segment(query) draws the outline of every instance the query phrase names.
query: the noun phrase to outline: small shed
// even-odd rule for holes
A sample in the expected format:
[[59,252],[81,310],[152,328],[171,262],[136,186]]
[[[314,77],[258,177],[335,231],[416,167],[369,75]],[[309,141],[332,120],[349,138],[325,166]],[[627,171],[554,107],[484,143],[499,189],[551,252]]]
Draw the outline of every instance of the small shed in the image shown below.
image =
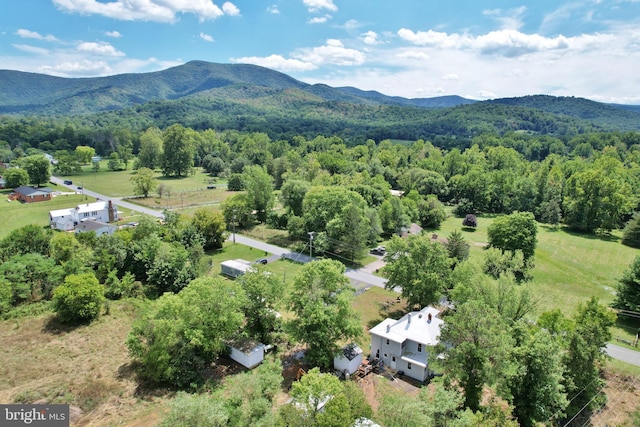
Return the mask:
[[228,260],[221,263],[221,273],[225,275],[230,277],[235,278],[242,275],[252,268],[252,262],[240,259],[236,259],[234,260]]
[[338,371],[351,374],[355,373],[358,369],[362,362],[362,357],[363,351],[355,344],[351,343],[344,347],[338,355],[334,357],[334,368]]
[[252,369],[260,364],[264,359],[265,349],[265,345],[254,340],[248,339],[233,340],[229,345],[231,349],[230,358],[248,369]]

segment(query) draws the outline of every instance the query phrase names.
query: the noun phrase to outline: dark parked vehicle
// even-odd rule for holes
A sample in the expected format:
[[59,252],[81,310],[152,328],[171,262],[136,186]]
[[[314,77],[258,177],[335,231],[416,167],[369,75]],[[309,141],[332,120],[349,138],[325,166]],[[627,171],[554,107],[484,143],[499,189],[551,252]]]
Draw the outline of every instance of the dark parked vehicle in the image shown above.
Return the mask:
[[63,181],[64,185],[72,185],[72,181],[70,180],[65,180]]
[[265,258],[261,258],[255,261],[256,264],[262,264],[264,265],[268,263],[268,260]]
[[377,255],[385,255],[386,251],[386,248],[383,246],[379,246],[370,250],[370,254]]

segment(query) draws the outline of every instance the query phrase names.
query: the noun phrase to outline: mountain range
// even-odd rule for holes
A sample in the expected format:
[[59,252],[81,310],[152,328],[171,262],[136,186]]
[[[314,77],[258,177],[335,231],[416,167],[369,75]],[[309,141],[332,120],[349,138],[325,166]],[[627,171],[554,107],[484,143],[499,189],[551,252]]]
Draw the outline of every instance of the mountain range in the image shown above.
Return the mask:
[[187,126],[204,127],[215,123],[219,127],[258,129],[261,124],[272,126],[274,121],[295,131],[305,126],[322,133],[358,128],[402,138],[402,129],[408,125],[414,131],[405,133],[407,138],[422,137],[430,134],[469,135],[484,131],[522,130],[557,134],[594,130],[640,130],[640,106],[612,105],[600,103],[582,98],[539,95],[478,101],[456,96],[408,99],[350,87],[332,87],[322,84],[307,84],[282,73],[256,65],[211,63],[193,60],[185,64],[157,72],[90,78],[66,78],[0,69],[0,114],[11,116],[82,116],[86,118],[99,116],[118,121],[115,117],[129,114],[141,116],[143,124],[160,126],[174,122],[178,115]]

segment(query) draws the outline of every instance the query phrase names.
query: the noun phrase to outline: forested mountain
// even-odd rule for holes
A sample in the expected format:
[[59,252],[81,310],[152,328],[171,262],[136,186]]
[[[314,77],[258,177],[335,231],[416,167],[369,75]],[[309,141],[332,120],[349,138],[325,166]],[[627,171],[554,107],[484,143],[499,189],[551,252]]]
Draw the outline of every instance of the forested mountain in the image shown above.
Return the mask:
[[95,128],[128,128],[139,132],[150,126],[165,127],[177,123],[196,129],[236,130],[265,132],[273,139],[288,138],[297,135],[314,137],[320,134],[341,136],[349,145],[361,143],[368,139],[431,140],[444,147],[466,147],[470,138],[483,133],[522,132],[560,136],[595,131],[617,131],[640,130],[640,111],[571,97],[533,96],[477,102],[456,96],[416,99],[387,96],[377,92],[348,87],[335,88],[322,84],[308,85],[282,73],[254,65],[222,64],[194,61],[183,65],[152,73],[120,75],[96,78],[69,79],[14,71],[0,71],[0,114],[5,114],[4,123],[35,115],[39,120],[59,122],[62,116],[64,122]]

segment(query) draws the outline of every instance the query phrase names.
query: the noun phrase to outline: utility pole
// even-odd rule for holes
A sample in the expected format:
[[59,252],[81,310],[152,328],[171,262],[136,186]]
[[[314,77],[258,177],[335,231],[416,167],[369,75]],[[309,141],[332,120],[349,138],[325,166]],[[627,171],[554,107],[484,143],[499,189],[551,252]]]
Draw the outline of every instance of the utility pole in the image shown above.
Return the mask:
[[312,231],[308,232],[308,233],[310,240],[310,255],[311,259],[313,257],[312,252],[313,254],[312,250],[313,246],[312,247],[313,241],[313,239],[315,232]]
[[235,244],[236,243],[235,238],[235,231],[236,215],[236,211],[234,208],[233,213],[232,219],[233,235],[233,244]]

